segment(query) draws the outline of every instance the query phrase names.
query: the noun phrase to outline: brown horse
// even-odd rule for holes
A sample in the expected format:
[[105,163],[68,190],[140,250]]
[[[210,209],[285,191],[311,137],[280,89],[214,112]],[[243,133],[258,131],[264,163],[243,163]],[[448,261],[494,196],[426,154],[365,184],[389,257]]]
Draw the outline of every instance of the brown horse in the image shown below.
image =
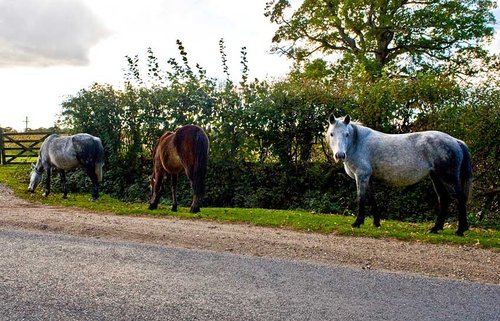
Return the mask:
[[193,197],[190,212],[195,213],[199,212],[201,203],[205,190],[205,179],[207,168],[209,143],[208,138],[204,131],[200,127],[193,125],[186,125],[173,132],[167,132],[162,135],[157,142],[154,148],[153,155],[153,173],[150,180],[151,197],[149,203],[149,209],[156,209],[163,191],[163,180],[167,173],[171,178],[172,207],[172,211],[177,211],[177,187],[178,173],[184,170],[190,182],[193,193]]

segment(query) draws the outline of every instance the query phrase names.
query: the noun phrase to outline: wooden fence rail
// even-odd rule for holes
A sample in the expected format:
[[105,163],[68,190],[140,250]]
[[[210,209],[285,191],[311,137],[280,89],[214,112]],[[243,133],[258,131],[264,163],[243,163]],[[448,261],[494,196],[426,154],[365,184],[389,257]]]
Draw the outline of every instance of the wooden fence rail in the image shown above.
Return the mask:
[[44,140],[55,132],[37,132],[15,133],[10,133],[4,132],[0,127],[0,164],[4,165],[7,164],[17,164],[29,162],[38,156],[39,149]]

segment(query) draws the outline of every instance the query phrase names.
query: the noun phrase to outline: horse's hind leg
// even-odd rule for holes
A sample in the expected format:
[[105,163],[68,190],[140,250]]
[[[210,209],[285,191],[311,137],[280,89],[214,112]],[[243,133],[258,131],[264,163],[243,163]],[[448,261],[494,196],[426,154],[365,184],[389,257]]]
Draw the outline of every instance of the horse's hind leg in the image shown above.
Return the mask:
[[193,194],[193,198],[192,203],[190,208],[190,212],[192,213],[196,213],[200,212],[200,204],[199,197],[195,194]]
[[60,179],[63,192],[63,198],[66,199],[68,194],[66,180],[66,174],[64,170],[61,170],[60,173]]
[[163,172],[159,172],[155,170],[153,174],[153,180],[154,182],[152,188],[152,193],[149,204],[149,209],[152,210],[156,209],[158,206],[159,201],[163,192],[163,182],[164,174]]
[[466,206],[466,202],[467,198],[464,191],[463,190],[459,183],[457,182],[454,189],[455,191],[455,195],[457,199],[458,203],[458,228],[456,232],[456,235],[461,236],[463,236],[465,231],[467,231],[469,228],[467,220]]
[[171,175],[171,185],[172,203],[172,211],[176,212],[177,210],[178,205],[177,200],[177,189],[178,179],[178,175],[177,173]]
[[200,201],[196,188],[196,183],[194,180],[194,169],[190,168],[189,170],[186,170],[186,174],[188,177],[192,191],[192,201],[190,209],[190,213],[196,213],[200,212]]
[[438,198],[438,202],[439,210],[435,225],[430,229],[429,233],[436,233],[440,230],[443,230],[444,225],[447,215],[448,209],[450,202],[450,196],[448,191],[446,187],[437,176],[436,174],[432,173],[430,175],[433,185]]
[[96,201],[98,199],[99,195],[99,184],[97,175],[95,171],[95,167],[93,166],[89,166],[91,167],[85,167],[85,170],[87,174],[90,178],[93,185],[92,192],[92,201]]

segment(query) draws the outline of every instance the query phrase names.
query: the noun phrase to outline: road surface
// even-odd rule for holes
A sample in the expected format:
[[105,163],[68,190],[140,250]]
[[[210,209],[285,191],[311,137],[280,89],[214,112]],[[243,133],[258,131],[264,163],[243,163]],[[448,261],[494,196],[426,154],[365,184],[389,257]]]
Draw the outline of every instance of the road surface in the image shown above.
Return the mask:
[[0,320],[250,320],[482,320],[500,320],[500,286],[404,273],[395,273],[317,263],[279,259],[141,243],[124,240],[112,240],[0,226]]

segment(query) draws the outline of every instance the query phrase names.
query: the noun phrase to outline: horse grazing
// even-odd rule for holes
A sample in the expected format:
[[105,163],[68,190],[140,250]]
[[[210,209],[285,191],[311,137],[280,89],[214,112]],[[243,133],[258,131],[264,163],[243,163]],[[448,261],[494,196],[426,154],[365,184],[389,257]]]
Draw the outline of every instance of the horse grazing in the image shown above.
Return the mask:
[[353,122],[348,115],[343,118],[336,118],[332,113],[329,118],[329,126],[326,133],[326,137],[332,150],[335,161],[342,161],[347,174],[356,180],[358,203],[358,215],[352,226],[357,227],[364,223],[365,213],[365,203],[370,203],[373,211],[374,226],[380,227],[380,214],[376,205],[372,183],[372,178],[378,178],[390,184],[398,186],[406,186],[416,183],[428,175],[430,175],[438,200],[440,210],[435,224],[429,232],[436,233],[443,228],[452,194],[458,200],[458,227],[456,234],[462,236],[468,229],[466,213],[466,204],[470,193],[472,177],[472,165],[470,152],[464,142],[442,132],[436,131],[429,131],[404,134],[385,134]]
[[171,175],[172,211],[177,211],[177,187],[178,173],[184,170],[190,182],[193,194],[193,196],[190,212],[195,213],[199,212],[201,203],[205,190],[205,179],[207,168],[209,143],[208,138],[202,128],[194,125],[186,125],[173,132],[167,132],[162,135],[157,142],[154,148],[153,155],[153,173],[150,179],[150,183],[151,197],[149,203],[149,209],[156,209],[163,191],[163,180],[166,174]]
[[82,166],[93,183],[92,197],[92,201],[98,200],[99,194],[99,184],[102,180],[102,170],[104,163],[104,150],[100,138],[83,133],[71,136],[61,136],[53,134],[46,138],[42,144],[37,161],[36,165],[32,165],[32,169],[28,191],[34,193],[36,187],[40,184],[44,170],[47,172],[46,183],[46,188],[43,195],[48,196],[50,192],[50,187],[52,167],[60,170],[60,176],[63,192],[63,198],[67,198],[66,175],[66,171],[74,169]]

